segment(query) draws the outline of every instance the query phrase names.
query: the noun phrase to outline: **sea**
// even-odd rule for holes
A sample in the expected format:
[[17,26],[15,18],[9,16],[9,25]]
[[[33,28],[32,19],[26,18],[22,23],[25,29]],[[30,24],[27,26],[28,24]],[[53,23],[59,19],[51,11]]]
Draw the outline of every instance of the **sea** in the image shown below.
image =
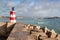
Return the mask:
[[[56,32],[60,34],[60,19],[47,19],[39,18],[35,18],[26,17],[22,18],[16,18],[17,22],[27,23],[26,24],[38,25],[42,27],[46,27],[51,30],[54,29],[55,31]],[[9,21],[9,18],[0,18],[0,22],[4,22]]]

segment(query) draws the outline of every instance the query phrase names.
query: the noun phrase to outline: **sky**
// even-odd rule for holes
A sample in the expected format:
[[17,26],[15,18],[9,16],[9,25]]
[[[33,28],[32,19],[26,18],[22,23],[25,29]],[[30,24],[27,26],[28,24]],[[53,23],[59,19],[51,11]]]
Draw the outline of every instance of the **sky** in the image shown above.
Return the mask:
[[11,7],[15,7],[16,15],[17,16],[23,16],[36,17],[51,17],[56,16],[60,17],[60,0],[0,0],[0,16],[9,16],[10,15]]

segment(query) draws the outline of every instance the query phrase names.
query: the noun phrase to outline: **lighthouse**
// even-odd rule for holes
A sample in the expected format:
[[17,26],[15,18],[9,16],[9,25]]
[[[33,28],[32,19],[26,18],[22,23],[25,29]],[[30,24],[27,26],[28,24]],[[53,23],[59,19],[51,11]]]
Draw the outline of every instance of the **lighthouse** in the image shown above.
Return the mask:
[[12,7],[12,10],[10,12],[10,22],[16,23],[16,14],[15,16],[16,12],[14,11],[14,7]]

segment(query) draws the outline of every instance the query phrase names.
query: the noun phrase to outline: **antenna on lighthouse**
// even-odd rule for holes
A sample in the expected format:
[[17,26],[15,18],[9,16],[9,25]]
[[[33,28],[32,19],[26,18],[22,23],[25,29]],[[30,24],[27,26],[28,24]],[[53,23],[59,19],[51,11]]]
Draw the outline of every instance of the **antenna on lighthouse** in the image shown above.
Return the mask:
[[14,7],[12,7],[12,11],[10,11],[10,22],[16,23],[16,18],[15,14]]

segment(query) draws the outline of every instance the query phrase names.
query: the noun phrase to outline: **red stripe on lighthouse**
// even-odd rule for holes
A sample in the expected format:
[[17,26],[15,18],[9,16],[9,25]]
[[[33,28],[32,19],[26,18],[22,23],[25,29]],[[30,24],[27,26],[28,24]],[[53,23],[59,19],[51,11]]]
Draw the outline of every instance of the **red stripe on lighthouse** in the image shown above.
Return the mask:
[[16,18],[14,17],[10,17],[10,20],[16,20]]
[[10,15],[14,15],[15,13],[15,11],[10,11]]

